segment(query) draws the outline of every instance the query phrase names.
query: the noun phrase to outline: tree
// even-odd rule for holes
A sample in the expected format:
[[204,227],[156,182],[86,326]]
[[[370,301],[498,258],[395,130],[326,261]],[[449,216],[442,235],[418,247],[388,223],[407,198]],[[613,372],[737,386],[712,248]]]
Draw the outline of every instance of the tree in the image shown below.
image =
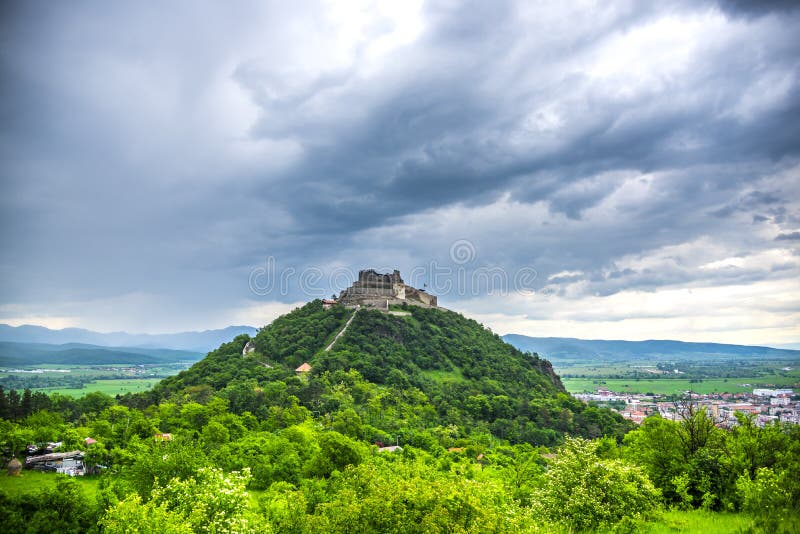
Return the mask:
[[176,440],[159,443],[151,443],[146,447],[136,453],[134,462],[125,472],[128,480],[142,498],[147,499],[159,480],[171,480],[175,478],[184,479],[192,476],[198,469],[206,464],[207,460],[200,449],[191,444]]
[[793,501],[789,485],[797,483],[768,468],[760,468],[752,480],[746,475],[742,475],[737,482],[737,487],[743,500],[742,509],[756,518],[757,525],[769,532],[780,533],[796,532],[800,524],[797,514],[796,505]]
[[336,431],[324,432],[319,437],[319,450],[311,459],[306,467],[307,473],[312,476],[326,477],[336,470],[340,471],[349,465],[359,465],[366,454],[365,446]]
[[106,534],[136,534],[150,532],[157,532],[163,534],[192,534],[192,530],[179,514],[171,512],[163,505],[158,505],[154,502],[143,503],[139,495],[133,494],[108,509],[100,522]]
[[677,412],[681,418],[679,437],[682,443],[683,449],[687,457],[694,455],[699,450],[709,445],[716,445],[719,441],[714,439],[719,436],[719,430],[715,427],[715,423],[712,417],[710,416],[705,407],[689,400],[681,400],[676,403]]
[[677,503],[683,501],[675,486],[675,480],[686,473],[686,464],[683,443],[679,437],[678,423],[664,419],[659,416],[651,416],[644,420],[638,429],[628,433],[624,438],[625,448],[623,453],[625,457],[641,467],[656,486],[662,490],[665,499],[669,502]]
[[534,497],[534,510],[553,523],[559,523],[579,531],[592,531],[618,523],[624,518],[634,518],[646,517],[660,506],[660,493],[640,468],[612,459],[600,459],[596,454],[598,443],[576,438],[568,438],[550,464],[541,489]]
[[164,485],[157,485],[153,490],[151,500],[143,504],[140,495],[132,495],[107,511],[101,523],[107,533],[166,532],[173,534],[196,533],[233,533],[270,532],[269,525],[249,510],[247,493],[245,487],[249,479],[249,472],[224,474],[221,470],[213,468],[200,468],[197,473],[184,479],[174,478]]
[[[15,502],[7,503],[3,512],[9,513],[7,508],[17,508],[17,513],[13,515],[16,520],[21,518],[24,523],[23,532],[40,532],[79,533],[93,532],[100,512],[94,503],[85,496],[76,481],[67,477],[58,477],[54,487],[47,487],[32,495],[20,495]],[[7,531],[11,532],[11,526],[3,524]]]

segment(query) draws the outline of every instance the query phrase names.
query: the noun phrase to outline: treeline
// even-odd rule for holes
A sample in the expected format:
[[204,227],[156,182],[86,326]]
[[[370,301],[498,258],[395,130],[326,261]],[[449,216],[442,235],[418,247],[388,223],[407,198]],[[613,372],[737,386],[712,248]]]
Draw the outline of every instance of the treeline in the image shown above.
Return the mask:
[[39,392],[33,392],[27,388],[20,394],[17,390],[12,389],[8,392],[0,385],[0,418],[15,421],[26,417],[40,410],[49,410],[52,406],[52,401],[46,394]]
[[[21,391],[27,389],[50,388],[72,388],[79,389],[92,382],[94,378],[86,376],[76,376],[63,373],[55,374],[32,374],[18,375],[10,374],[0,378],[0,386],[7,390],[15,389]],[[130,377],[122,374],[116,375],[109,374],[103,378],[128,378]]]
[[[55,489],[15,496],[0,491],[0,520],[6,532],[216,532],[236,524],[234,532],[466,532],[639,531],[667,508],[744,511],[752,515],[756,532],[796,532],[800,491],[800,434],[798,427],[778,424],[760,428],[744,415],[734,431],[719,430],[705,413],[697,410],[678,423],[653,416],[620,443],[610,437],[589,441],[573,437],[551,450],[506,442],[478,432],[462,436],[456,427],[436,427],[423,439],[400,435],[386,435],[384,444],[399,442],[403,450],[384,452],[358,436],[359,422],[345,409],[333,420],[321,420],[299,405],[287,406],[263,420],[248,412],[232,414],[227,400],[213,394],[207,401],[164,402],[140,410],[113,403],[68,422],[61,414],[41,410],[17,422],[0,420],[0,441],[17,455],[28,442],[63,441],[63,450],[84,449],[86,464],[105,466],[96,499],[89,499],[65,479]],[[82,439],[88,435],[98,441],[86,447]],[[153,436],[169,431],[171,439]]]

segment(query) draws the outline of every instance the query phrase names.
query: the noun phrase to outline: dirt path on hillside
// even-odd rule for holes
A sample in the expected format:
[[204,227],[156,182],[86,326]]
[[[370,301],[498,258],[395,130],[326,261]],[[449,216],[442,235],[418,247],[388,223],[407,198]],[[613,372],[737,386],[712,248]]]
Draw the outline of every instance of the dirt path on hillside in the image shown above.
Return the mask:
[[343,335],[351,323],[358,312],[360,308],[356,308],[354,312],[350,318],[346,323],[342,329],[335,337],[331,343],[325,348],[325,352],[330,351],[335,344],[338,339]]

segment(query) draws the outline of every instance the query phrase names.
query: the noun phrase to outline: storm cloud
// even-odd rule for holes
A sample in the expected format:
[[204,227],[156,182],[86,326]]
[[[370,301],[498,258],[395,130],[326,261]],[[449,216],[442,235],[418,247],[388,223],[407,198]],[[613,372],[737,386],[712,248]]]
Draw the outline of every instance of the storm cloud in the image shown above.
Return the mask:
[[[797,343],[800,300],[800,40],[796,36],[800,13],[790,2],[682,2],[654,5],[623,1],[604,3],[434,1],[401,3],[246,3],[178,2],[169,4],[80,2],[69,6],[32,2],[6,4],[0,24],[0,111],[2,115],[0,209],[2,239],[0,321],[151,331],[214,327],[240,321],[260,325],[291,305],[338,290],[347,276],[364,267],[397,268],[425,283],[451,282],[440,287],[440,303],[484,320],[498,331],[581,337],[609,328],[603,318],[623,324],[620,332],[643,336],[762,343]],[[508,287],[493,288],[481,276],[493,268],[505,272]],[[269,291],[253,290],[253,274],[267,273],[278,281]],[[514,287],[515,273],[536,273],[521,287]],[[469,246],[467,261],[453,256],[454,245]],[[729,318],[709,325],[703,318],[716,312]],[[481,282],[459,288],[457,276]],[[686,309],[687,322],[674,322],[679,309]],[[659,303],[637,309],[635,302]]]

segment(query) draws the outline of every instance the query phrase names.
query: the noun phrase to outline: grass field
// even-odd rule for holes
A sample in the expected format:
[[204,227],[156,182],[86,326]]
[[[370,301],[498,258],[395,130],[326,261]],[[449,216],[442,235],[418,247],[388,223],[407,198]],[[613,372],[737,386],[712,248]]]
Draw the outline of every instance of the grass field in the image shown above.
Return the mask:
[[122,395],[126,393],[135,393],[149,390],[162,379],[158,378],[142,378],[140,379],[118,379],[96,380],[86,385],[86,387],[80,389],[72,388],[42,388],[38,390],[50,394],[57,393],[76,397],[80,397],[92,392],[99,392],[114,396],[118,394]]
[[599,387],[604,387],[611,391],[631,393],[679,394],[685,391],[692,391],[698,393],[722,393],[751,392],[755,387],[792,386],[797,382],[796,378],[772,377],[752,378],[708,379],[693,382],[688,379],[638,379],[630,378],[622,379],[598,378],[562,379],[565,388],[571,393],[593,392]]
[[745,532],[750,531],[753,525],[753,521],[749,516],[742,514],[707,512],[701,510],[685,511],[678,511],[674,510],[665,512],[659,520],[644,524],[641,532],[653,534],[684,533],[723,534]]
[[[14,477],[9,476],[4,472],[0,474],[0,490],[5,490],[8,494],[17,495],[27,493],[35,493],[42,489],[49,489],[55,487],[56,480],[67,476],[55,473],[45,473],[37,471],[23,470],[20,476]],[[95,476],[79,476],[72,479],[77,481],[85,495],[92,500],[96,499],[98,488],[100,478]]]

